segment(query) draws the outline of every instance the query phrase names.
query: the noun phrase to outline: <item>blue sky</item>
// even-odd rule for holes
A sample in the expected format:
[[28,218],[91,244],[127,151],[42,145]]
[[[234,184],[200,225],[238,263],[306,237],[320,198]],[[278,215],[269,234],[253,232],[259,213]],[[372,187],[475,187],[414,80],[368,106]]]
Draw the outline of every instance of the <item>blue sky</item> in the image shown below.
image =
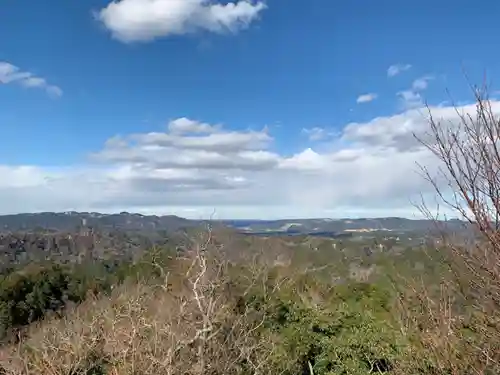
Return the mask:
[[[376,164],[381,172],[391,167],[395,151],[381,141],[391,135],[383,127],[392,128],[393,140],[406,128],[421,129],[424,123],[416,113],[424,99],[448,116],[446,88],[458,102],[471,100],[462,69],[478,84],[486,71],[494,86],[499,77],[497,40],[500,5],[490,0],[480,8],[471,2],[431,1],[410,2],[392,1],[373,2],[356,0],[346,2],[281,0],[226,2],[195,0],[162,0],[80,1],[54,0],[50,2],[19,0],[3,2],[0,8],[0,112],[0,136],[4,141],[0,151],[0,164],[10,182],[0,183],[0,199],[6,212],[73,209],[130,210],[201,215],[215,208],[226,217],[247,217],[384,215],[393,212],[408,216],[412,210],[408,202],[419,182],[394,192],[398,175],[387,180],[385,185],[364,190],[338,186],[339,177],[355,185],[369,185],[368,176]],[[174,130],[177,118],[192,122],[173,139],[151,142],[151,133],[167,136],[169,122]],[[415,156],[397,147],[399,159],[407,161],[398,171],[402,176],[413,168]],[[216,187],[203,183],[224,179],[246,181],[249,185]],[[239,134],[251,142],[229,147],[230,138]],[[209,147],[187,143],[190,137],[215,142]],[[320,185],[325,189],[308,197],[305,192]],[[373,159],[383,147],[385,161]],[[194,130],[201,123],[211,127],[209,131]],[[206,160],[217,160],[220,166],[208,165]],[[394,204],[383,203],[395,195]],[[263,189],[272,198],[262,199]],[[183,162],[163,164],[177,158]],[[373,136],[377,130],[387,137]],[[88,192],[96,190],[96,196],[88,197]],[[342,161],[347,153],[352,161]]]

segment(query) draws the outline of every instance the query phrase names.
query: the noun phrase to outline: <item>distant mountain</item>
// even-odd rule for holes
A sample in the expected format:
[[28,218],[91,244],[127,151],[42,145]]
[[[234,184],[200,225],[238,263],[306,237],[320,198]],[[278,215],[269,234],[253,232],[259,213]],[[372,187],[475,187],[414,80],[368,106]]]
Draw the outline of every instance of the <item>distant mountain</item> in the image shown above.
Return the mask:
[[67,212],[61,213],[46,212],[42,213],[7,215],[0,216],[0,231],[17,231],[43,229],[44,230],[67,231],[73,231],[83,227],[89,227],[103,230],[140,231],[154,231],[165,230],[174,231],[199,225],[200,222],[189,220],[172,215],[165,216],[145,215],[124,212],[117,214],[104,214],[93,212]]
[[[174,232],[180,230],[197,227],[207,221],[191,220],[172,215],[162,216],[140,214],[124,212],[116,214],[105,214],[94,212],[65,212],[61,213],[45,212],[44,213],[22,214],[0,216],[0,231],[18,231],[39,229],[61,231],[73,231],[83,227],[88,227],[103,230],[142,231],[154,232],[161,231]],[[304,219],[282,220],[214,220],[212,224],[219,224],[246,233],[320,234],[325,233],[335,234],[350,233],[366,233],[379,231],[396,232],[425,232],[435,229],[435,224],[429,220],[415,220],[393,217],[370,219],[365,218],[357,219]],[[457,220],[452,220],[441,224],[449,230],[460,230],[464,228],[464,222]]]
[[[350,233],[391,232],[399,233],[412,232],[428,232],[436,229],[436,223],[431,220],[415,220],[403,218],[391,217],[386,218],[334,219],[310,219],[276,220],[272,221],[266,220],[261,221],[257,220],[227,220],[222,222],[226,225],[247,233],[283,233],[296,234],[305,233],[309,234],[322,233]],[[467,224],[459,220],[452,220],[439,223],[441,227],[452,231],[464,229]]]

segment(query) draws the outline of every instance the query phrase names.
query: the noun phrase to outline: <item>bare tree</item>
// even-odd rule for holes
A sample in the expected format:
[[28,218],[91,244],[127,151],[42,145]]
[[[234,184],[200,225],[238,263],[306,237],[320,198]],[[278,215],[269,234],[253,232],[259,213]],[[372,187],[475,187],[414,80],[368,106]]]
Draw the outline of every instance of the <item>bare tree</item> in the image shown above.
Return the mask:
[[[432,174],[425,166],[421,167],[425,177],[433,186],[438,198],[446,208],[468,223],[465,229],[473,232],[472,242],[457,241],[456,237],[445,231],[441,231],[444,241],[439,250],[448,253],[450,277],[443,277],[440,292],[433,296],[420,290],[419,298],[423,305],[418,319],[428,321],[420,337],[426,348],[431,350],[443,372],[457,374],[474,372],[480,374],[497,373],[500,368],[500,161],[500,120],[488,96],[488,88],[484,86],[480,88],[473,87],[476,113],[468,113],[455,106],[457,120],[444,123],[433,117],[432,111],[428,106],[430,130],[425,136],[416,138],[439,160],[441,167],[437,174]],[[424,201],[420,208],[427,217],[434,217]],[[464,334],[466,330],[473,331],[474,340]],[[460,356],[467,353],[467,361]]]
[[[270,359],[273,355],[274,343],[258,334],[266,318],[266,311],[257,311],[244,300],[237,312],[233,296],[228,263],[217,249],[211,227],[192,240],[184,255],[171,260],[168,269],[163,263],[161,252],[155,253],[148,262],[159,274],[148,283],[131,281],[117,287],[110,296],[90,298],[60,319],[52,318],[32,327],[25,340],[0,352],[0,375],[3,366],[8,373],[13,375],[50,374],[56,375],[102,373],[117,374],[190,374],[270,374]],[[265,282],[265,272],[255,267],[260,272],[250,276],[246,287],[258,287]]]

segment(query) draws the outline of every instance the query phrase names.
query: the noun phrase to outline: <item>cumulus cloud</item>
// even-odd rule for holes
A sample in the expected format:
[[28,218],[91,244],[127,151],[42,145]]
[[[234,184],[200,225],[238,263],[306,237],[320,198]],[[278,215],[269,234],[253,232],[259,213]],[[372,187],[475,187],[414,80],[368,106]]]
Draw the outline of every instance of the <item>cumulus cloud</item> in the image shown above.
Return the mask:
[[60,97],[63,93],[62,89],[57,86],[48,83],[45,78],[39,77],[30,72],[23,71],[18,67],[10,63],[4,61],[0,61],[0,84],[8,84],[15,83],[27,88],[36,88],[44,90],[51,96],[56,97]]
[[[437,172],[439,166],[434,156],[415,139],[414,135],[427,140],[428,122],[425,111],[412,109],[396,115],[376,118],[367,122],[349,123],[328,143],[329,147],[320,151],[311,147],[295,154],[287,155],[276,151],[272,135],[266,130],[233,131],[221,125],[213,125],[186,118],[175,119],[168,123],[163,132],[136,134],[109,139],[100,150],[91,156],[91,161],[86,167],[46,168],[34,166],[0,166],[0,205],[2,212],[88,210],[109,212],[125,210],[146,213],[173,214],[206,219],[215,209],[219,217],[248,218],[370,216],[412,216],[416,211],[411,202],[418,201],[421,193],[432,202],[434,191],[418,172],[417,162],[428,167],[431,174]],[[434,118],[449,126],[457,123],[457,113],[454,107],[431,107]],[[464,105],[458,112],[475,114],[476,105]],[[500,101],[492,101],[492,111],[500,115]]]
[[180,118],[169,122],[168,131],[142,134],[135,134],[125,138],[115,137],[107,143],[101,151],[93,155],[93,159],[104,163],[108,162],[139,166],[155,171],[170,169],[174,171],[183,171],[188,173],[207,174],[213,177],[213,184],[220,181],[228,170],[249,170],[256,171],[270,169],[277,165],[279,159],[278,155],[266,150],[273,139],[266,130],[238,132],[226,130],[221,127],[199,122],[185,118]]
[[124,42],[150,41],[156,38],[174,35],[181,35],[201,30],[217,33],[230,32],[234,33],[247,27],[258,18],[260,14],[267,6],[261,1],[243,0],[232,2],[221,3],[210,0],[118,0],[110,3],[96,14],[97,17],[113,35],[117,39]]
[[410,64],[396,64],[392,65],[388,68],[387,73],[388,77],[393,77],[400,74],[401,73],[410,69],[411,69],[412,65]]
[[374,100],[378,97],[378,95],[374,93],[367,93],[369,94],[365,94],[358,96],[357,101],[358,104],[370,102]]

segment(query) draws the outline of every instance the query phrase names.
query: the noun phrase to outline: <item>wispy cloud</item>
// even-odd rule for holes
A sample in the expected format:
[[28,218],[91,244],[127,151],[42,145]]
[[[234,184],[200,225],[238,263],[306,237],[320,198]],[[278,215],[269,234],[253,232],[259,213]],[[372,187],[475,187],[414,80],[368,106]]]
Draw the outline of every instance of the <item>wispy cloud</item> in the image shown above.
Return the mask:
[[423,104],[423,100],[421,94],[412,90],[405,90],[397,93],[398,98],[400,99],[401,107],[404,109],[409,109],[421,107]]
[[393,77],[401,73],[410,69],[411,69],[412,65],[410,64],[395,64],[393,65],[392,65],[388,68],[387,73],[388,77]]
[[320,141],[325,140],[331,138],[337,134],[325,128],[319,127],[314,127],[312,128],[304,128],[302,129],[302,133],[306,135],[310,141]]
[[375,93],[370,93],[361,95],[357,98],[357,102],[358,104],[370,102],[376,99],[379,96]]
[[434,76],[430,75],[426,75],[415,80],[414,81],[412,85],[412,89],[415,91],[421,91],[427,89],[428,85],[430,80],[434,79]]
[[18,67],[10,63],[4,61],[0,61],[0,84],[18,84],[24,87],[29,88],[36,88],[44,90],[51,96],[56,97],[62,96],[63,92],[61,88],[57,86],[48,83],[45,78],[39,77],[30,72],[23,71]]
[[228,31],[234,33],[249,26],[255,20],[266,7],[265,3],[261,1],[257,2],[249,0],[240,0],[236,2],[220,3],[215,1],[199,0],[114,0],[96,14],[96,18],[102,22],[115,38],[123,42],[145,42],[161,37],[186,34],[201,30],[217,33],[222,33]]
[[408,109],[420,107],[424,104],[421,92],[427,89],[430,81],[434,79],[434,75],[426,75],[414,80],[410,89],[398,92],[397,95],[400,99],[401,104],[404,109]]

